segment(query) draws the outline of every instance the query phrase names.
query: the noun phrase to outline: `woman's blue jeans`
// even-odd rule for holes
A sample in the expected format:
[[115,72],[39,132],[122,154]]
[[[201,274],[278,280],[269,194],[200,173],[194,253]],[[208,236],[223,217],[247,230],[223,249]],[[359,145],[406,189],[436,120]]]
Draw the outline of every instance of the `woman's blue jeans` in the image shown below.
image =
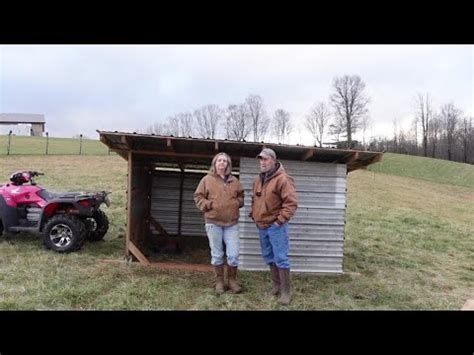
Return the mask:
[[218,266],[224,264],[224,245],[225,243],[227,258],[227,264],[234,267],[238,267],[239,250],[240,246],[239,231],[239,227],[238,223],[232,226],[226,227],[219,226],[211,223],[206,223],[205,226],[206,232],[208,237],[211,250],[211,265]]

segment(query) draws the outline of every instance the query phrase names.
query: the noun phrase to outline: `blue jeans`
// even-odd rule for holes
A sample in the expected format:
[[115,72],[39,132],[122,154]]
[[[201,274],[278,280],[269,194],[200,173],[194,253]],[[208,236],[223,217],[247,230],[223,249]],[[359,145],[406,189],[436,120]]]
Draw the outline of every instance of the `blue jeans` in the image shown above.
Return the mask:
[[266,228],[257,227],[259,232],[260,242],[263,259],[267,265],[276,264],[277,267],[285,269],[290,268],[290,264],[288,256],[289,250],[289,244],[288,223],[278,226],[274,224]]
[[239,227],[238,223],[232,226],[226,227],[219,226],[211,223],[206,223],[205,226],[206,232],[208,237],[211,250],[211,265],[218,266],[224,264],[224,242],[226,247],[227,263],[230,266],[237,267],[238,263],[240,243],[239,234]]

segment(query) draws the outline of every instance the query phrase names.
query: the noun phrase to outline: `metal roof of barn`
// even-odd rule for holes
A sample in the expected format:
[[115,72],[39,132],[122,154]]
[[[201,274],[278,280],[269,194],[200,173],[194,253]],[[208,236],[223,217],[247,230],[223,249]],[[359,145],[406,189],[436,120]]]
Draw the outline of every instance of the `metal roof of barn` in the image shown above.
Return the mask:
[[377,152],[328,148],[321,148],[312,146],[279,144],[273,143],[210,139],[187,137],[161,136],[161,135],[103,131],[96,130],[100,135],[100,141],[128,161],[129,153],[135,154],[134,159],[142,159],[148,162],[153,162],[156,166],[169,167],[179,164],[195,167],[208,168],[212,157],[219,152],[225,152],[231,156],[234,167],[239,167],[239,157],[246,157],[255,158],[264,147],[273,149],[277,155],[278,159],[287,160],[347,164],[348,172],[364,167],[382,160],[383,153]]
[[0,113],[0,123],[46,123],[45,118],[43,114],[34,114],[14,113]]

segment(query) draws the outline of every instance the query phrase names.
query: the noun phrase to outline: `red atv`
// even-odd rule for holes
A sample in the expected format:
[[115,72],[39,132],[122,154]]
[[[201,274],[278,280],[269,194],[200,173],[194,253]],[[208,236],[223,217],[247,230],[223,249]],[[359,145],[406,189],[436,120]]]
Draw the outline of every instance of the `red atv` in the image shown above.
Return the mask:
[[20,171],[11,175],[10,182],[0,186],[0,236],[3,232],[8,233],[28,232],[40,234],[46,248],[59,252],[69,252],[79,250],[85,241],[98,241],[103,239],[109,228],[109,222],[105,213],[100,209],[100,205],[104,203],[109,206],[108,192],[103,191],[92,193],[73,192],[59,193],[50,192],[36,185],[34,177],[45,174],[34,171]]

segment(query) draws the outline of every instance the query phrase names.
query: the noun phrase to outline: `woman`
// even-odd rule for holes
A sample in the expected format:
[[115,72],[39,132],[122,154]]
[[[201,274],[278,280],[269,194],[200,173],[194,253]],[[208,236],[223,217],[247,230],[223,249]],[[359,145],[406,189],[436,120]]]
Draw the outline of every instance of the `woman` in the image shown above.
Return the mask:
[[205,222],[205,227],[208,238],[211,251],[211,263],[214,267],[216,279],[215,291],[221,295],[225,290],[224,279],[224,244],[225,244],[227,256],[227,265],[228,287],[232,293],[237,293],[241,292],[242,288],[236,281],[239,252],[239,231],[238,227],[239,209],[243,206],[244,200],[244,192],[240,181],[231,175],[232,167],[230,157],[225,153],[219,153],[213,158],[209,173],[202,178],[194,194],[194,200],[198,208],[204,212]]

